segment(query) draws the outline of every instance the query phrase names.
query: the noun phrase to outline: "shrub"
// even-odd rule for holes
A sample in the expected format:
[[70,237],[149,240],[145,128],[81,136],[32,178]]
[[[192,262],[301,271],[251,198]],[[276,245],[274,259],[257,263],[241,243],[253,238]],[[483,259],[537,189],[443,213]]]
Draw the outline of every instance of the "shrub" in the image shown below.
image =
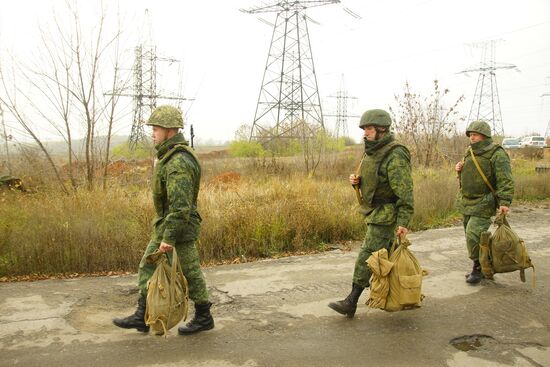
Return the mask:
[[234,141],[230,143],[229,148],[230,155],[234,157],[242,157],[240,158],[249,157],[261,157],[265,155],[265,151],[261,144],[257,142],[251,142],[239,140],[240,141]]

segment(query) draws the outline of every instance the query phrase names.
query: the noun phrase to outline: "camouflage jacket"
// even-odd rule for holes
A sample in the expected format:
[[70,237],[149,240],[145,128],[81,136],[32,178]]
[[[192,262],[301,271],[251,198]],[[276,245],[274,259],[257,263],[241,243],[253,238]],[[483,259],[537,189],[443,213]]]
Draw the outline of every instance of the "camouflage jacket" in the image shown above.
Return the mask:
[[182,134],[178,134],[156,146],[157,157],[152,180],[152,193],[156,216],[152,239],[156,241],[162,241],[172,245],[181,242],[196,240],[199,234],[201,218],[197,210],[197,203],[201,174],[201,168],[197,158],[185,140]]
[[498,205],[510,206],[514,195],[514,184],[511,169],[510,160],[507,154],[501,146],[494,143],[490,138],[470,145],[481,169],[495,191],[494,196],[489,187],[485,184],[472,159],[468,148],[464,158],[464,166],[459,176],[460,180],[460,191],[457,200],[457,208],[463,215],[471,215],[483,217],[489,217],[494,216]]
[[[397,225],[407,228],[414,211],[413,184],[411,173],[410,153],[407,148],[394,140],[394,136],[390,134],[375,142],[365,142],[366,147],[364,157],[360,167],[361,181],[361,192],[373,191],[371,202],[363,204],[363,210],[366,205],[372,208],[363,212],[366,216],[366,222],[371,224],[386,225]],[[372,185],[376,186],[369,188],[365,187]]]

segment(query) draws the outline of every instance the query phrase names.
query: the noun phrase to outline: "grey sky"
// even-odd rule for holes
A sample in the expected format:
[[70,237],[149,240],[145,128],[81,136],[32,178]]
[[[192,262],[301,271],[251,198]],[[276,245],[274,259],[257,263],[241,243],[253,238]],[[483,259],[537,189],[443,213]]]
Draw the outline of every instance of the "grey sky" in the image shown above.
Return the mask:
[[[550,116],[550,97],[541,98],[542,93],[550,93],[550,85],[545,86],[545,78],[550,76],[550,0],[467,0],[461,1],[439,0],[344,0],[342,4],[310,9],[307,14],[321,25],[309,24],[310,35],[324,113],[335,113],[335,100],[327,97],[339,89],[342,73],[349,94],[358,97],[358,102],[348,104],[348,111],[357,114],[368,108],[385,108],[394,102],[394,94],[401,93],[406,80],[418,92],[426,94],[431,91],[433,79],[440,79],[440,86],[451,89],[450,104],[462,93],[467,98],[460,109],[466,116],[470,108],[477,78],[475,73],[468,77],[457,72],[480,63],[481,50],[468,47],[467,43],[496,38],[505,40],[497,46],[496,61],[515,64],[521,72],[505,70],[497,71],[505,135],[518,135],[533,132],[544,133]],[[197,98],[191,105],[187,104],[188,121],[194,124],[196,134],[203,139],[230,140],[240,124],[252,122],[272,30],[255,16],[239,12],[238,8],[247,8],[262,3],[249,0],[214,1],[120,0],[127,60],[131,66],[132,49],[137,41],[146,7],[150,10],[154,39],[160,55],[179,58],[183,60],[184,95]],[[27,55],[38,46],[37,25],[47,26],[53,2],[59,7],[64,2],[51,0],[0,0],[0,50],[4,55],[7,50],[16,55]],[[95,19],[100,2],[79,2],[90,23]],[[177,65],[164,70],[160,84],[167,89],[172,88],[166,75],[170,73],[177,74]],[[120,133],[129,133],[131,118],[129,113],[116,129]],[[363,16],[359,21],[342,10],[344,6]],[[349,122],[350,134],[357,136],[356,121],[352,118]],[[116,2],[106,2],[110,11],[116,12]],[[275,14],[263,14],[263,18],[273,21]],[[333,121],[327,118],[327,126],[332,127]]]

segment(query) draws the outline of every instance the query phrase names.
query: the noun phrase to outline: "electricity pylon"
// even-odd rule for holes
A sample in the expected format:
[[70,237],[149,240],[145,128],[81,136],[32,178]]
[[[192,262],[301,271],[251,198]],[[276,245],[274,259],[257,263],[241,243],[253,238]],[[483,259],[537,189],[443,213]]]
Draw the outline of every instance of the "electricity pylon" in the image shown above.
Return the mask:
[[132,126],[129,138],[129,147],[133,151],[139,143],[145,141],[146,137],[144,129],[144,123],[148,117],[156,107],[158,99],[173,100],[180,102],[186,100],[191,100],[179,95],[162,95],[157,86],[157,61],[165,61],[171,63],[179,62],[180,61],[172,58],[165,58],[157,56],[156,50],[156,46],[153,46],[151,21],[148,10],[146,8],[143,28],[144,32],[141,41],[134,49],[134,54],[135,58],[132,70],[133,74],[133,85],[131,93],[116,93],[116,95],[129,97],[133,97],[133,117]]
[[517,69],[516,65],[500,63],[498,65],[495,61],[495,55],[496,45],[499,40],[484,41],[486,42],[475,43],[470,46],[482,48],[482,54],[480,66],[466,69],[460,72],[466,74],[472,72],[479,72],[478,79],[468,118],[468,123],[474,120],[484,120],[492,126],[493,135],[498,136],[504,136],[504,132],[497,83],[496,75],[495,71],[499,69]]
[[282,0],[269,5],[264,5],[241,11],[251,14],[275,12],[276,16],[272,36],[250,136],[250,140],[265,142],[281,138],[304,138],[304,125],[307,126],[305,133],[312,136],[318,128],[324,129],[323,115],[311,47],[308,26],[308,18],[305,12],[307,8],[339,3],[338,0],[296,1]]
[[347,104],[348,100],[357,100],[357,97],[349,96],[347,91],[345,88],[345,84],[343,75],[342,74],[340,89],[336,93],[336,95],[330,95],[329,98],[336,98],[337,105],[336,114],[334,115],[324,115],[327,117],[336,117],[335,129],[334,130],[335,138],[337,139],[340,137],[349,137],[349,134],[347,120],[350,117],[360,117],[357,115],[348,115],[347,110]]

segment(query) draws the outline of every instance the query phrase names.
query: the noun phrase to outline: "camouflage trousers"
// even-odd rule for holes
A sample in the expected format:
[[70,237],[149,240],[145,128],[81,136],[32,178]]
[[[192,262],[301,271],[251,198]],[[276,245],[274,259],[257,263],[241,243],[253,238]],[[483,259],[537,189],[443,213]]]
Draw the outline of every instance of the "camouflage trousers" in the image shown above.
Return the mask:
[[371,256],[372,252],[385,248],[389,251],[395,237],[396,225],[382,225],[368,224],[366,235],[363,244],[357,257],[353,277],[353,283],[354,283],[363,287],[368,287],[370,283],[370,278],[372,274],[365,261]]
[[480,237],[481,233],[487,231],[492,223],[491,218],[474,216],[464,215],[463,222],[469,258],[473,260],[479,260],[479,255],[480,245],[479,247]]
[[[177,243],[175,247],[177,252],[183,273],[188,282],[190,299],[199,304],[208,303],[208,293],[205,279],[200,267],[199,255],[194,241],[189,242]],[[147,247],[139,265],[138,276],[138,287],[141,295],[147,296],[147,284],[156,268],[156,264],[146,264],[146,257],[157,250],[160,246],[160,242],[154,241],[150,241]],[[167,253],[170,261],[171,261],[171,253]]]

